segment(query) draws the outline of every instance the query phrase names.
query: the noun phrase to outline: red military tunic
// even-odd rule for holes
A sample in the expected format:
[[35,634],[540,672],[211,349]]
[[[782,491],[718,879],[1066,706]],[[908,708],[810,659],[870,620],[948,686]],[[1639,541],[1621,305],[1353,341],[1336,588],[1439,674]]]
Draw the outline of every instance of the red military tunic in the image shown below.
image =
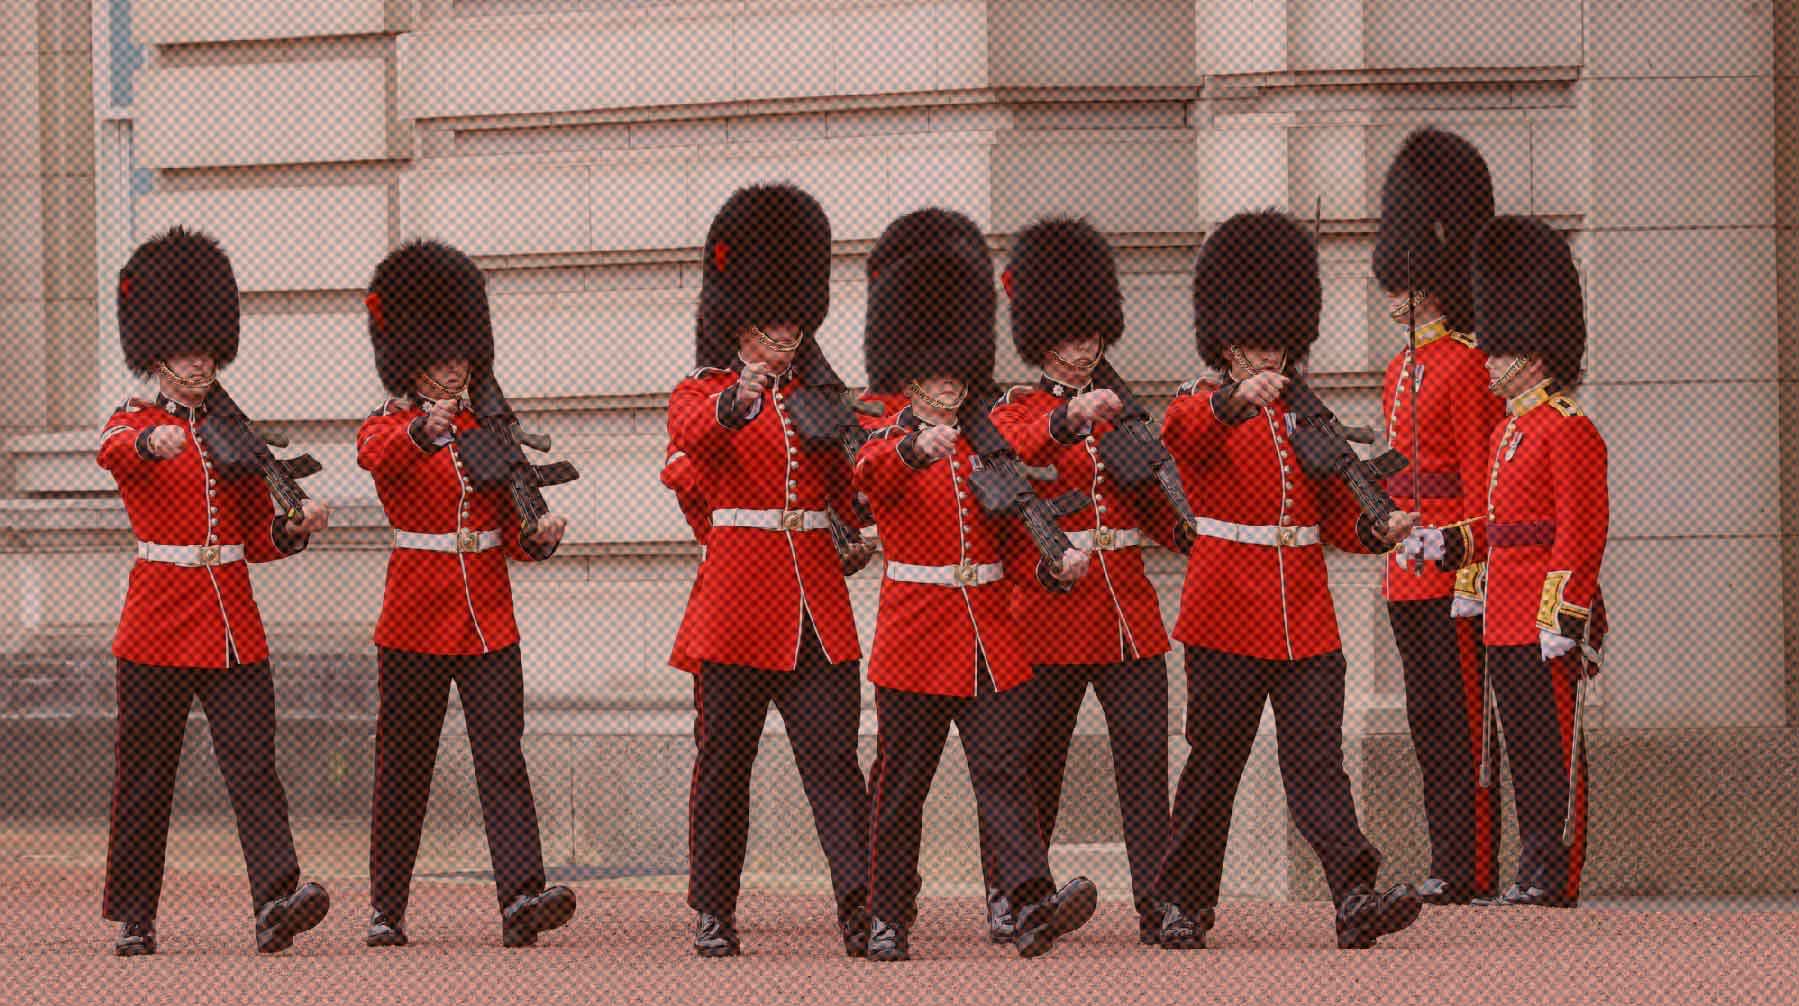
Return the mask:
[[[828,525],[808,526],[819,515],[832,510],[854,527],[846,462],[835,444],[813,452],[801,447],[784,404],[798,384],[791,372],[763,396],[741,428],[731,429],[720,414],[720,395],[739,380],[736,371],[702,368],[680,383],[671,396],[668,420],[671,446],[691,459],[698,476],[694,491],[711,509],[705,555],[679,638],[687,655],[675,664],[700,661],[791,672],[797,664],[803,615],[809,614],[827,658],[836,664],[860,658],[860,648],[841,565]],[[773,513],[781,527],[740,526],[719,519],[722,513],[753,523]]]
[[[477,490],[465,480],[459,448],[453,441],[440,445],[423,441],[423,410],[416,400],[391,400],[365,420],[357,436],[359,466],[371,472],[385,515],[395,530],[435,535],[498,530],[501,546],[477,552],[452,552],[396,547],[390,556],[384,600],[373,638],[378,647],[430,654],[476,656],[518,643],[507,558],[528,561],[549,555],[528,550],[521,541],[518,516],[506,489]],[[475,428],[479,422],[465,408],[454,417],[457,432]]]
[[[951,458],[914,468],[900,453],[900,445],[923,425],[908,408],[897,414],[895,424],[872,437],[864,446],[855,467],[855,488],[865,496],[881,534],[884,568],[875,639],[868,662],[869,679],[874,685],[895,690],[956,697],[977,695],[977,652],[985,656],[994,689],[1001,692],[1031,679],[1029,660],[1015,633],[1005,566],[1019,569],[1020,562],[1007,563],[1013,530],[981,509],[968,482],[974,455],[965,439],[959,438]],[[901,581],[897,564],[934,570],[967,569],[961,581],[930,583]]]
[[1170,649],[1157,596],[1145,573],[1140,544],[1116,545],[1120,538],[1142,538],[1137,509],[1157,505],[1142,493],[1130,491],[1114,482],[1098,458],[1098,440],[1113,428],[1109,423],[1099,423],[1085,436],[1068,427],[1063,406],[1081,391],[1045,377],[1037,385],[1012,388],[993,411],[992,420],[1027,465],[1056,467],[1056,482],[1036,488],[1047,499],[1078,490],[1094,501],[1092,506],[1059,520],[1064,531],[1081,536],[1073,544],[1092,553],[1091,570],[1066,595],[1047,591],[1033,583],[1015,583],[1010,606],[1018,624],[1044,628],[1022,634],[1033,665],[1112,664],[1162,655]]
[[[1356,533],[1360,511],[1348,489],[1335,479],[1317,480],[1305,475],[1288,437],[1285,402],[1280,400],[1233,425],[1220,420],[1214,410],[1215,384],[1196,382],[1184,387],[1164,415],[1163,442],[1175,458],[1195,514],[1202,519],[1250,528],[1291,528],[1290,536],[1315,526],[1323,541],[1346,551],[1367,553],[1373,548]],[[1280,545],[1225,539],[1201,533],[1192,545],[1174,637],[1188,645],[1267,660],[1297,661],[1341,649],[1341,644],[1321,543]]]
[[[1485,358],[1469,335],[1449,331],[1441,320],[1417,330],[1418,358],[1414,367],[1409,346],[1393,358],[1387,369],[1382,398],[1388,444],[1411,459],[1412,465],[1386,482],[1386,488],[1400,508],[1421,513],[1420,526],[1448,526],[1486,513],[1486,481],[1492,432],[1505,412],[1503,402],[1490,392]],[[1390,560],[1383,564],[1383,595],[1392,602],[1449,597],[1457,585],[1457,573],[1426,564],[1421,575]],[[1418,445],[1412,443],[1413,393],[1408,384],[1416,389]],[[1472,595],[1478,569],[1463,575],[1464,593]]]
[[[263,481],[253,476],[225,482],[215,473],[205,444],[193,429],[205,416],[204,408],[192,411],[159,395],[155,404],[132,398],[103,427],[97,461],[115,477],[134,534],[140,542],[180,546],[242,546],[248,562],[268,562],[302,550],[306,539],[288,540]],[[267,660],[268,646],[245,561],[189,566],[138,558],[133,565],[112,651],[118,658],[139,664],[195,668],[225,668],[234,661],[247,664]],[[173,458],[159,459],[148,453],[147,435],[156,426],[174,426],[185,433],[189,446]]]
[[[677,502],[697,542],[701,545],[702,555],[710,528],[709,517],[710,512],[699,492],[699,472],[693,460],[670,444],[667,448],[661,476],[662,483],[676,494]],[[691,657],[687,650],[688,624],[684,622],[677,634],[669,659],[670,666],[691,673],[699,672],[699,662]],[[701,592],[698,576],[690,591],[689,607]]]
[[1584,636],[1598,596],[1598,580],[1609,527],[1609,499],[1606,444],[1594,424],[1573,399],[1553,394],[1545,383],[1511,401],[1505,422],[1492,433],[1486,517],[1448,534],[1446,565],[1454,565],[1467,556],[1487,556],[1485,641],[1488,646],[1537,646],[1540,629],[1579,639]]
[[897,414],[909,405],[909,396],[904,393],[888,393],[866,392],[860,398],[860,403],[878,405],[882,411],[880,415],[874,416],[857,413],[858,422],[866,429],[878,430],[891,424]]

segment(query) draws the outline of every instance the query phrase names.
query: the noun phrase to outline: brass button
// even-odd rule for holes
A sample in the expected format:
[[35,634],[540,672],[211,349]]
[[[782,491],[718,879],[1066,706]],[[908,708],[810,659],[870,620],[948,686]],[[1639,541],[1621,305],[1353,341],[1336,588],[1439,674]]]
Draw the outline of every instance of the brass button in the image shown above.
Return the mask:
[[1099,527],[1094,534],[1094,540],[1097,548],[1108,550],[1113,548],[1116,540],[1115,530],[1108,527]]
[[783,512],[782,523],[783,528],[790,532],[802,531],[804,515],[800,512],[793,510]]

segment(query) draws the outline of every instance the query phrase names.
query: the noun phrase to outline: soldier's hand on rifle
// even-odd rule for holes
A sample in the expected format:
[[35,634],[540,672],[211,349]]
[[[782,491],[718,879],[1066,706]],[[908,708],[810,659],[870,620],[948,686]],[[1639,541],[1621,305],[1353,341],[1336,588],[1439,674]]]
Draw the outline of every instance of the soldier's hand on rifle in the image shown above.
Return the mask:
[[302,502],[302,517],[301,521],[287,520],[286,531],[291,537],[304,537],[325,529],[329,525],[330,509],[329,505],[319,500],[307,499]]
[[1290,380],[1287,375],[1276,371],[1262,371],[1245,379],[1238,384],[1234,394],[1235,399],[1243,405],[1258,409],[1266,407],[1278,399],[1284,392]]
[[1076,426],[1088,427],[1098,422],[1110,422],[1119,415],[1123,407],[1122,402],[1116,392],[1108,389],[1098,389],[1077,396],[1070,400],[1067,406],[1067,416]]
[[185,450],[187,443],[187,435],[179,426],[163,425],[153,429],[148,438],[147,447],[157,458],[170,459],[179,455]]
[[845,576],[852,575],[865,567],[873,557],[873,548],[865,541],[859,538],[849,544],[840,558],[841,564]]
[[932,461],[947,459],[953,453],[958,432],[953,428],[945,426],[929,426],[917,435],[916,445],[919,452]]
[[1405,540],[1412,532],[1416,519],[1415,515],[1399,510],[1389,512],[1385,524],[1375,528],[1375,534],[1385,544],[1390,546]]
[[1075,547],[1064,550],[1060,565],[1051,571],[1057,579],[1066,582],[1078,581],[1089,570],[1089,554]]
[[455,433],[455,415],[463,408],[460,398],[441,401],[435,401],[425,415],[423,431],[427,439],[435,442],[445,440]]
[[745,366],[735,387],[733,404],[737,415],[742,416],[753,402],[757,401],[768,387],[771,379],[771,372],[767,365],[760,363],[752,363]]
[[529,538],[531,543],[540,547],[553,547],[558,545],[563,537],[567,526],[567,518],[563,515],[555,513],[548,513],[539,518],[536,533]]
[[1440,528],[1426,527],[1419,527],[1411,530],[1398,547],[1400,552],[1406,559],[1414,561],[1434,561],[1444,559],[1446,552],[1443,532]]

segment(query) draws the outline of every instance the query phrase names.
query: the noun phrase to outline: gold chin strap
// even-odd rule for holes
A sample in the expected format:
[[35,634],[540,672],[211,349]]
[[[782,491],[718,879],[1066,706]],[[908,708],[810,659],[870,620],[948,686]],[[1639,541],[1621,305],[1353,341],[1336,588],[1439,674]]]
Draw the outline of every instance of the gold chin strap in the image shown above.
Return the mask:
[[1105,349],[1103,343],[1098,353],[1090,359],[1082,360],[1073,360],[1064,356],[1055,348],[1049,349],[1049,354],[1062,365],[1074,371],[1085,374],[1090,374],[1104,358]]
[[1420,299],[1419,291],[1408,292],[1408,298],[1404,301],[1393,302],[1389,309],[1389,316],[1392,321],[1402,324],[1407,323],[1409,316],[1414,313]]
[[1514,362],[1502,375],[1491,383],[1489,391],[1496,395],[1503,395],[1503,388],[1534,360],[1534,356],[1519,356]]
[[927,393],[919,382],[913,381],[908,386],[909,393],[916,397],[932,408],[947,412],[952,412],[958,410],[960,406],[968,398],[968,386],[963,384],[960,392],[953,401],[938,399]]
[[216,374],[200,377],[184,378],[176,374],[167,366],[166,362],[158,361],[158,367],[162,375],[169,380],[185,388],[196,389],[210,387],[216,380]]
[[454,400],[461,398],[461,391],[449,387],[432,378],[429,373],[420,373],[423,380],[440,393],[445,400]]
[[762,345],[772,351],[780,353],[789,353],[796,352],[804,340],[804,334],[797,336],[789,342],[785,342],[775,339],[759,326],[752,325],[751,330]]
[[1231,350],[1239,367],[1252,376],[1265,370],[1279,372],[1284,370],[1286,362],[1286,355],[1284,351],[1274,366],[1267,368],[1259,368],[1253,365],[1241,346],[1232,346]]

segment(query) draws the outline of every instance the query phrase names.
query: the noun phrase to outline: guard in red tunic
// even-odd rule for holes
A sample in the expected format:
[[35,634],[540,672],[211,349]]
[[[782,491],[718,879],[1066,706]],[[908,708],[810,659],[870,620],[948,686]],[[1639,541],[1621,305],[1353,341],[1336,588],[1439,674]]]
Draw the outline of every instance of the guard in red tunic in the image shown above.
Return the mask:
[[1484,230],[1474,249],[1473,294],[1479,346],[1487,354],[1494,392],[1507,400],[1507,414],[1491,438],[1484,514],[1449,528],[1419,528],[1403,550],[1452,570],[1485,557],[1485,639],[1490,685],[1507,743],[1523,849],[1514,882],[1496,903],[1571,908],[1578,903],[1586,847],[1587,771],[1581,736],[1581,698],[1586,678],[1596,671],[1605,622],[1598,581],[1608,532],[1607,448],[1594,423],[1569,395],[1579,381],[1586,340],[1580,281],[1565,240],[1542,222],[1523,217],[1501,217]]
[[[1168,826],[1167,735],[1168,693],[1165,655],[1170,648],[1155,590],[1145,572],[1141,549],[1148,537],[1139,524],[1138,509],[1160,505],[1145,494],[1117,483],[1100,458],[1100,441],[1110,433],[1123,404],[1115,391],[1092,386],[1094,368],[1124,334],[1122,301],[1112,250],[1102,235],[1082,221],[1051,218],[1019,233],[1003,278],[1012,320],[1012,338],[1022,360],[1042,367],[1042,378],[1034,385],[1012,388],[991,417],[1027,465],[1054,467],[1056,482],[1039,487],[1050,498],[1075,490],[1092,498],[1093,506],[1060,520],[1072,543],[1091,554],[1094,568],[1065,594],[1018,582],[1012,591],[1012,612],[1019,625],[1045,627],[1022,635],[1032,669],[1037,730],[1031,752],[1031,789],[1045,845],[1050,843],[1058,816],[1067,755],[1081,705],[1090,684],[1105,713],[1142,942],[1155,943],[1164,914],[1153,889]],[[989,915],[995,942],[1008,936],[1010,913]]]
[[1273,701],[1281,773],[1294,823],[1319,856],[1336,909],[1338,946],[1362,948],[1414,922],[1422,903],[1407,884],[1373,894],[1382,855],[1361,833],[1342,757],[1345,669],[1322,544],[1361,553],[1383,551],[1410,531],[1409,515],[1394,510],[1382,528],[1371,527],[1343,483],[1305,475],[1293,444],[1283,392],[1318,335],[1321,293],[1316,247],[1306,231],[1284,214],[1265,212],[1233,216],[1211,233],[1200,252],[1194,284],[1197,348],[1204,363],[1228,377],[1223,383],[1195,382],[1183,388],[1164,416],[1163,441],[1176,459],[1197,518],[1175,637],[1186,645],[1188,760],[1179,780],[1158,888],[1169,906],[1158,942],[1167,949],[1200,949],[1213,922],[1236,791],[1266,703]]
[[[1489,391],[1485,357],[1474,345],[1469,259],[1476,234],[1493,216],[1494,199],[1488,168],[1477,149],[1457,135],[1425,128],[1408,136],[1386,177],[1380,228],[1373,257],[1374,273],[1389,297],[1389,314],[1406,335],[1406,344],[1387,367],[1382,399],[1388,444],[1412,460],[1410,467],[1388,481],[1387,492],[1425,524],[1444,527],[1484,513],[1488,442],[1504,408]],[[1417,889],[1427,904],[1460,904],[1496,893],[1500,824],[1491,789],[1479,785],[1484,680],[1476,564],[1457,575],[1395,553],[1383,567],[1382,588],[1404,673],[1408,720],[1423,784],[1423,799],[1431,852],[1430,873]]]
[[115,775],[103,916],[124,925],[113,949],[121,956],[153,954],[173,793],[189,710],[197,698],[204,709],[217,759],[232,801],[249,876],[258,952],[278,952],[325,917],[330,899],[318,884],[299,885],[299,870],[275,756],[275,706],[266,641],[246,562],[269,562],[297,553],[328,523],[329,509],[309,499],[298,522],[278,515],[263,481],[251,473],[235,477],[217,467],[209,449],[206,399],[218,371],[234,360],[239,346],[239,293],[227,254],[210,237],[176,227],[139,246],[120,273],[117,297],[122,346],[127,364],[140,376],[156,375],[161,390],[152,403],[131,398],[107,422],[101,434],[97,462],[114,476],[138,545],[115,638],[118,707]]
[[779,708],[830,868],[845,951],[859,957],[866,947],[867,794],[857,755],[860,707],[859,644],[844,572],[868,560],[867,547],[858,543],[841,557],[831,534],[831,514],[855,528],[847,459],[837,439],[808,444],[796,429],[790,401],[802,387],[795,358],[819,351],[813,338],[828,309],[832,245],[828,221],[816,200],[790,185],[760,185],[736,192],[712,220],[702,271],[696,370],[674,389],[669,407],[669,443],[693,466],[690,496],[709,506],[704,555],[673,663],[698,668],[695,683],[697,753],[690,802],[690,905],[698,914],[694,947],[702,957],[735,956],[741,946],[734,917],[749,828],[750,779],[769,705]]
[[[1098,897],[1091,882],[1079,877],[1058,893],[1054,885],[1030,793],[1030,742],[1035,716],[1022,685],[1030,679],[1029,658],[1012,622],[1006,561],[1011,522],[989,516],[978,504],[972,482],[982,463],[958,428],[963,409],[984,409],[992,388],[994,301],[991,273],[954,251],[931,250],[900,259],[882,270],[871,291],[865,340],[870,389],[877,393],[908,392],[911,402],[882,433],[863,446],[854,477],[880,529],[886,564],[868,676],[876,688],[879,750],[873,792],[869,910],[873,918],[868,957],[879,961],[908,960],[924,804],[952,723],[962,739],[983,830],[991,840],[995,880],[1019,911],[1015,944],[1022,957],[1037,957],[1090,918]],[[1070,548],[1053,569],[1039,561],[1031,590],[1064,590],[1086,570],[1086,553]]]
[[478,425],[461,396],[493,366],[494,348],[484,275],[463,253],[438,242],[412,242],[392,252],[377,268],[366,296],[375,360],[383,385],[393,397],[364,422],[357,439],[359,465],[369,471],[394,535],[382,610],[374,632],[380,667],[370,862],[373,913],[365,939],[369,946],[406,946],[405,916],[450,688],[455,685],[463,709],[501,912],[503,946],[532,946],[539,932],[562,926],[575,912],[575,895],[565,886],[546,888],[537,816],[523,750],[525,687],[507,562],[545,560],[555,551],[567,524],[564,516],[547,513],[527,540],[508,493],[471,484],[457,437]]

